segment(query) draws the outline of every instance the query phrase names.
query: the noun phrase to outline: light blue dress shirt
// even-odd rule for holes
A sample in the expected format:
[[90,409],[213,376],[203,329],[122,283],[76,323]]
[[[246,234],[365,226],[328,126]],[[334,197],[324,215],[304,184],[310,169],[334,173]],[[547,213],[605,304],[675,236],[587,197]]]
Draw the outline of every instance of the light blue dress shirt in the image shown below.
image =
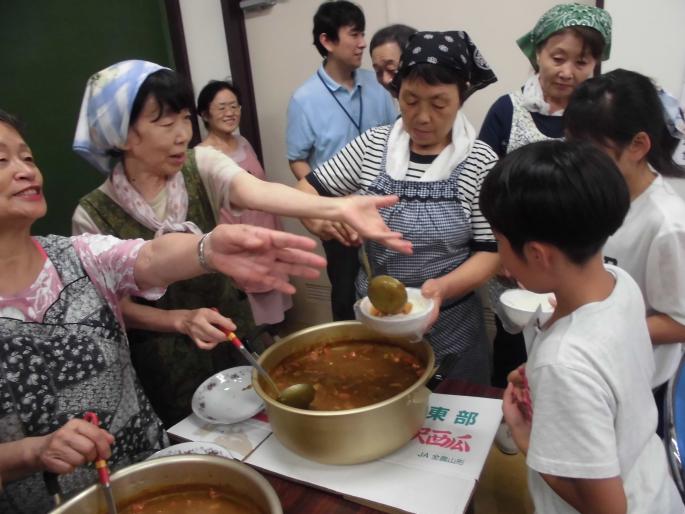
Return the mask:
[[333,80],[325,71],[322,65],[306,82],[295,91],[289,103],[287,118],[287,155],[289,160],[307,160],[312,170],[333,156],[345,145],[369,128],[393,123],[397,117],[397,112],[390,95],[377,81],[373,72],[361,69],[355,71],[355,86],[351,91]]

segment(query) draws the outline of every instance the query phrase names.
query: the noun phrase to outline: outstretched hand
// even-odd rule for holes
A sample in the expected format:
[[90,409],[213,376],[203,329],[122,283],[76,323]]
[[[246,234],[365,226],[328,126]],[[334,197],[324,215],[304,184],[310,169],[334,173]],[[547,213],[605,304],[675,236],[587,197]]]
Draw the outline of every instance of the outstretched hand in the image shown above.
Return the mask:
[[412,254],[412,243],[404,239],[401,233],[390,230],[380,215],[378,209],[394,205],[400,200],[396,195],[385,196],[353,195],[338,199],[341,203],[341,221],[346,223],[364,239],[374,240],[395,251],[405,254]]
[[319,269],[324,268],[327,261],[322,257],[313,253],[316,243],[310,238],[250,225],[222,225],[217,226],[211,233],[205,244],[205,255],[209,265],[214,269],[233,278],[245,288],[270,288],[292,295],[296,290],[285,278],[289,276],[315,279],[320,275]]

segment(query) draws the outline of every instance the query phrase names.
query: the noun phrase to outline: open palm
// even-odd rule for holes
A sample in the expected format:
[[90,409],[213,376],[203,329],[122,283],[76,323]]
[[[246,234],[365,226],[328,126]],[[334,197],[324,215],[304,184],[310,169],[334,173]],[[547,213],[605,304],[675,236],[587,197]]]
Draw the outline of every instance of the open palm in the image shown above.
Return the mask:
[[393,250],[406,254],[412,254],[412,245],[410,241],[405,240],[400,232],[391,231],[385,223],[377,209],[389,207],[399,202],[398,196],[380,196],[354,195],[339,200],[343,201],[342,213],[343,221],[349,225],[364,239],[374,240]]
[[309,238],[249,225],[220,225],[212,232],[207,257],[211,266],[218,271],[232,277],[245,288],[265,288],[276,289],[288,294],[294,293],[295,289],[286,279],[291,276],[313,279],[319,277],[319,269],[325,267],[325,259],[311,252],[317,244]]

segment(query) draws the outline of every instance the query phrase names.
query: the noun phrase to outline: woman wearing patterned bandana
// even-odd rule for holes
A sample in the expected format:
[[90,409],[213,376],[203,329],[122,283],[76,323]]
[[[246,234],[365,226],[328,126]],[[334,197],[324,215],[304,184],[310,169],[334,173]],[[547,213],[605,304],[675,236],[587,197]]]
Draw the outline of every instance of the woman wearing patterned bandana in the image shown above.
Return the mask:
[[[364,205],[360,197],[347,199],[318,199],[324,203],[312,203],[312,197],[280,184],[263,181],[242,170],[227,156],[215,149],[202,147],[187,151],[192,131],[190,119],[195,104],[190,88],[176,72],[145,61],[118,62],[89,79],[84,97],[73,149],[109,177],[101,186],[81,199],[73,218],[74,233],[101,233],[123,238],[151,239],[165,232],[206,233],[215,227],[221,207],[237,212],[244,208],[298,217],[321,216],[342,220],[351,216],[357,227],[396,249],[410,250],[399,234],[390,232],[379,217],[376,208],[397,199],[367,199]],[[163,298],[153,304],[125,302],[124,314],[131,344],[132,360],[151,403],[166,425],[171,426],[189,414],[193,392],[208,376],[236,364],[240,358],[230,345],[221,345],[209,352],[210,345],[225,339],[223,330],[238,330],[239,337],[252,326],[252,318],[247,300],[236,285],[220,277],[206,276],[175,284]],[[209,308],[216,307],[230,319]]]
[[[517,148],[536,141],[563,137],[562,115],[571,95],[577,86],[592,75],[598,61],[609,58],[611,43],[611,19],[609,13],[596,7],[574,3],[557,5],[546,12],[537,22],[532,30],[517,40],[517,44],[533,66],[535,72],[520,89],[498,99],[489,110],[480,131],[479,138],[487,143],[496,151],[500,158]],[[506,388],[507,374],[526,360],[525,346],[518,327],[511,324],[500,306],[499,297],[505,288],[517,286],[504,277],[498,277],[489,283],[491,301],[497,314],[497,331],[493,346],[493,372],[492,385]],[[496,441],[503,452],[512,454],[517,452],[514,445],[498,434]]]
[[[468,35],[460,31],[445,32],[419,32],[413,35],[403,51],[400,68],[394,80],[402,116],[392,125],[369,129],[301,181],[297,186],[313,194],[339,196],[354,194],[394,194],[400,197],[399,204],[381,211],[389,227],[401,231],[413,244],[414,252],[410,257],[386,250],[373,242],[367,243],[367,253],[377,273],[391,275],[411,287],[420,287],[424,296],[435,298],[437,319],[426,336],[432,345],[441,364],[441,375],[489,384],[489,357],[480,302],[474,293],[475,288],[492,276],[498,265],[495,240],[479,208],[479,186],[498,158],[490,147],[476,139],[476,134],[461,109],[463,102],[475,91],[495,81],[495,76]],[[367,294],[368,277],[361,272],[356,279],[357,294],[361,297]],[[315,221],[304,222],[313,233],[320,231],[322,225]]]
[[[242,225],[221,225],[207,239],[195,234],[168,234],[146,243],[143,239],[124,240],[102,235],[30,237],[31,225],[46,213],[42,176],[14,118],[0,110],[0,317],[0,473],[4,487],[0,499],[0,511],[4,514],[43,514],[53,507],[41,472],[56,473],[63,495],[68,497],[96,481],[96,470],[84,465],[98,457],[107,459],[114,470],[141,460],[168,444],[165,432],[133,372],[119,298],[126,295],[141,295],[152,300],[162,296],[168,283],[205,274],[208,267],[250,284],[271,286],[291,295],[295,288],[279,277],[290,274],[315,278],[326,261],[307,251],[315,247],[315,241],[281,232]],[[82,420],[87,411],[95,412],[101,421],[101,429]]]
[[611,44],[611,19],[609,13],[600,8],[579,4],[561,4],[552,8],[541,17],[532,30],[517,40],[517,44],[530,62],[536,72],[526,82],[521,89],[500,98],[491,107],[482,125],[479,138],[486,142],[502,157],[513,150],[531,142],[552,138],[561,138],[563,134],[562,115],[571,95],[577,86],[592,75],[598,61],[609,59]]

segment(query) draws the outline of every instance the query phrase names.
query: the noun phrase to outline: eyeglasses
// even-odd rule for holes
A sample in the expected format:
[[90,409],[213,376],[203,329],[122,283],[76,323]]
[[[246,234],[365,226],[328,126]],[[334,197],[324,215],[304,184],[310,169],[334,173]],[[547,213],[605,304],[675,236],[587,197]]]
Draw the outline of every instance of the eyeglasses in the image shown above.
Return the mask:
[[241,105],[236,103],[227,104],[223,103],[216,106],[216,111],[220,113],[229,112],[237,112],[241,110]]

